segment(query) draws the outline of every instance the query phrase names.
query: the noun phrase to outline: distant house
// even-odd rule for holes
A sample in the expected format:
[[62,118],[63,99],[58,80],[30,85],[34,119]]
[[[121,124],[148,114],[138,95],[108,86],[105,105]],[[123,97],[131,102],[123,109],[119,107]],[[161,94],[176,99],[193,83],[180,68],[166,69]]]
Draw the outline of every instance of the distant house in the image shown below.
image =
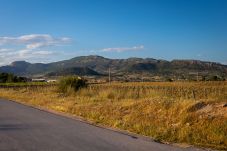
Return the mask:
[[32,79],[32,82],[48,82],[44,79]]
[[53,83],[57,82],[57,80],[47,80],[48,83]]

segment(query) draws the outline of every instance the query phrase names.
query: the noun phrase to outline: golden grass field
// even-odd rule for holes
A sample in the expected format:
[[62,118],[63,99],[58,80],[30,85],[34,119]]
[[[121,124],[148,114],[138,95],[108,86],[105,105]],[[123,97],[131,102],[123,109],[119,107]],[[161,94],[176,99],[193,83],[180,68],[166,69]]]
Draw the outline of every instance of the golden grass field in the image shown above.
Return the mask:
[[227,82],[155,82],[151,83],[122,83],[102,84],[90,85],[86,88],[80,90],[76,92],[65,95],[58,92],[56,86],[38,87],[30,87],[0,88],[0,97],[5,98],[12,99],[22,103],[68,113],[82,117],[97,124],[117,128],[144,135],[149,136],[158,141],[174,143],[185,143],[209,148],[213,148],[221,150],[227,150],[227,107],[225,107],[227,102]]

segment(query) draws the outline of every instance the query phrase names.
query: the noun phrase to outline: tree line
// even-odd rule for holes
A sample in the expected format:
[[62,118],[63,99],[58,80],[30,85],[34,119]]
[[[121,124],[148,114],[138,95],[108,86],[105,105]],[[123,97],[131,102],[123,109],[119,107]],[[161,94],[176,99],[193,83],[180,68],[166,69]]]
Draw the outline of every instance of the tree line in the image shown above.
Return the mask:
[[27,80],[27,78],[23,77],[15,76],[14,74],[10,73],[0,73],[0,83],[9,83],[22,82],[26,82]]

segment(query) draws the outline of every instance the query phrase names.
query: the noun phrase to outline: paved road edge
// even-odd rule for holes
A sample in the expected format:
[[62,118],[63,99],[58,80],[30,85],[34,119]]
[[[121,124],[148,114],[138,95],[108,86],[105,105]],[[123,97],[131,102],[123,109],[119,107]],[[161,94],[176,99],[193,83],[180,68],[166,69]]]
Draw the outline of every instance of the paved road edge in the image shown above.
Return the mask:
[[64,112],[57,111],[42,107],[38,106],[36,106],[24,103],[9,99],[0,97],[0,99],[2,99],[16,103],[21,105],[35,109],[40,111],[45,112],[56,115],[66,118],[74,120],[90,125],[100,128],[104,129],[118,133],[123,134],[121,135],[126,135],[133,138],[134,139],[139,139],[150,142],[154,142],[162,144],[164,144],[181,148],[189,148],[202,149],[208,151],[214,151],[208,148],[197,147],[192,145],[186,144],[173,143],[157,141],[154,139],[153,139],[150,137],[138,134],[124,130],[110,127],[98,124],[94,122],[88,120],[82,117],[75,115]]

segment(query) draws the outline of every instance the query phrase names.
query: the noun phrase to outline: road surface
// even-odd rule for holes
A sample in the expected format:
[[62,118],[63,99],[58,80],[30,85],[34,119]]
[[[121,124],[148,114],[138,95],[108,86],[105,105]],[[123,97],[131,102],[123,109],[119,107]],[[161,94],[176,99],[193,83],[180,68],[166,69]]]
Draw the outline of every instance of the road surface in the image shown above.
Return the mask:
[[48,112],[37,109],[14,102],[0,99],[0,151],[165,151],[198,150],[200,149],[190,148],[185,149],[176,147],[147,140],[142,137],[133,137],[129,135],[107,129],[102,128],[91,125],[84,122],[63,116],[58,115]]

